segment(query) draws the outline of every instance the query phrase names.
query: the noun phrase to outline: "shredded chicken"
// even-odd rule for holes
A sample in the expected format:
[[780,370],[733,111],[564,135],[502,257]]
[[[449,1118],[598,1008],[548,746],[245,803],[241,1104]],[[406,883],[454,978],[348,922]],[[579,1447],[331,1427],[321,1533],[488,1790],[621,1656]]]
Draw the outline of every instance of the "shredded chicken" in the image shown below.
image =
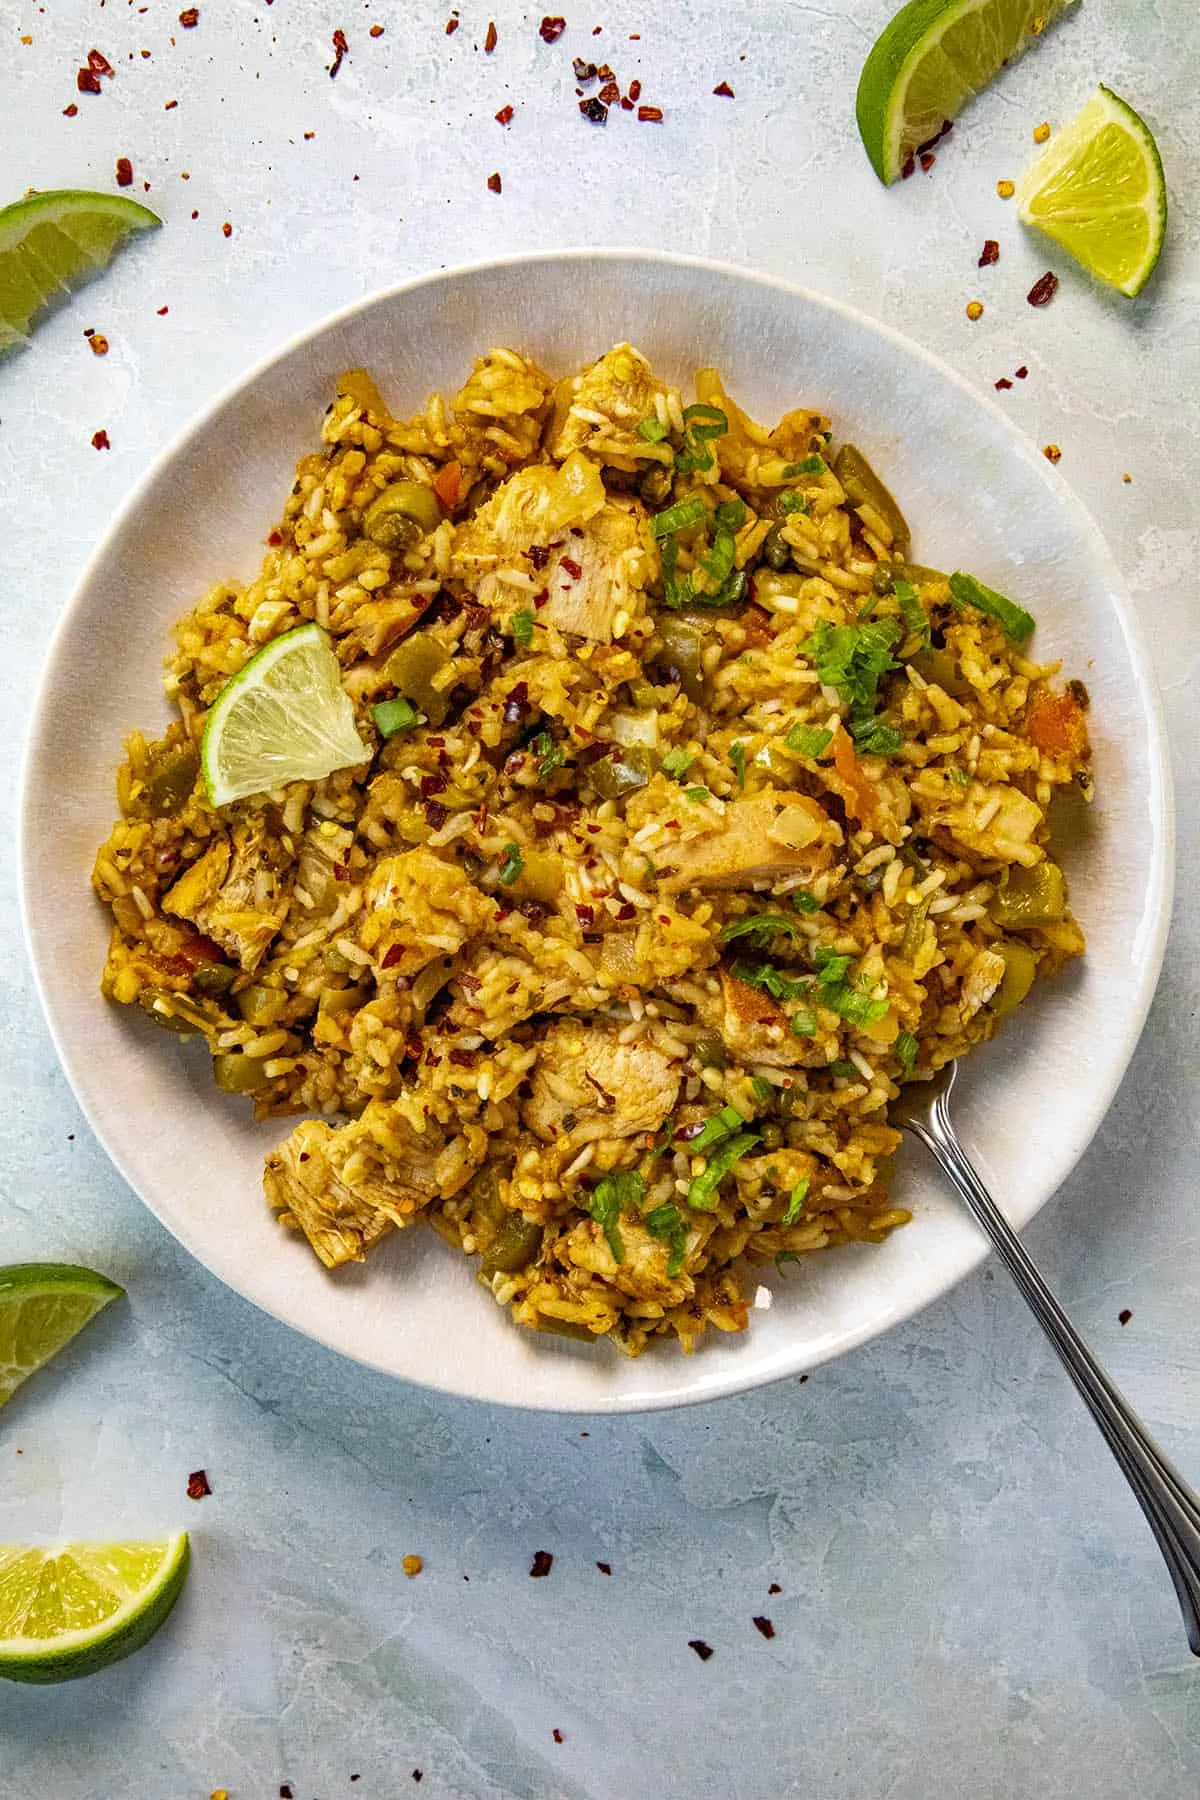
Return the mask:
[[521,469],[507,479],[457,533],[453,550],[453,569],[458,575],[477,576],[501,564],[515,562],[533,546],[545,546],[575,526],[583,526],[605,506],[606,494],[598,467],[582,455],[572,455],[559,468],[542,464]]
[[181,875],[161,901],[164,912],[189,920],[239,962],[243,971],[254,972],[286,918],[290,901],[289,858],[277,832],[269,832],[261,817],[235,826],[231,837],[215,839],[207,851]]
[[423,846],[401,854],[380,859],[366,884],[366,904],[357,941],[394,975],[410,977],[438,958],[456,953],[470,937],[487,926],[495,916],[495,902],[479,891],[460,867],[445,861]]
[[670,871],[659,875],[659,886],[667,892],[697,887],[744,888],[759,882],[795,876],[810,880],[831,864],[833,846],[841,842],[841,830],[816,802],[804,795],[768,790],[756,797],[730,802],[710,832],[686,840],[672,849]]
[[721,996],[714,1023],[723,1043],[733,1056],[746,1063],[782,1068],[795,1067],[804,1061],[808,1052],[808,1044],[791,1032],[787,1013],[771,996],[734,977],[723,968],[720,973]]
[[538,616],[540,622],[597,642],[609,643],[616,634],[613,626],[622,610],[627,615],[622,630],[641,609],[641,591],[649,571],[649,558],[641,541],[641,523],[646,515],[638,503],[609,503],[584,527],[573,530],[547,570],[547,599]]
[[[665,392],[643,355],[624,343],[605,354],[578,377],[561,383],[555,394],[555,413],[549,436],[548,452],[559,461],[599,436],[632,434],[640,420],[656,416],[656,395]],[[588,413],[602,415],[606,423],[584,416]],[[644,440],[638,446],[643,456],[647,452]]]
[[567,1021],[553,1025],[546,1032],[532,1076],[532,1091],[523,1109],[524,1122],[543,1140],[575,1148],[597,1139],[626,1137],[658,1130],[674,1105],[679,1085],[679,1070],[663,1052],[644,1041],[622,1044],[616,1027]]
[[323,1120],[311,1119],[303,1121],[266,1159],[264,1185],[269,1205],[279,1214],[282,1223],[302,1230],[321,1262],[329,1268],[364,1259],[366,1254],[392,1227],[408,1225],[422,1197],[410,1196],[370,1179],[351,1186],[336,1171],[328,1151],[338,1143],[339,1132]]

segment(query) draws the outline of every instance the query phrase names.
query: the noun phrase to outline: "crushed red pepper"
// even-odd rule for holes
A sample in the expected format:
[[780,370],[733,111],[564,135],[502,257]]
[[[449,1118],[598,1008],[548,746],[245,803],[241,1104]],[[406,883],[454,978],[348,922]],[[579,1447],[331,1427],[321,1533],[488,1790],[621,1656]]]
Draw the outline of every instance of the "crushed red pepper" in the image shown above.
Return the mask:
[[712,91],[715,96],[731,98],[736,98],[735,94],[728,82],[723,80]]
[[502,193],[502,182],[500,172],[493,172],[487,179],[487,186],[490,191],[497,194]]
[[769,1595],[777,1595],[783,1592],[779,1583],[773,1582],[769,1585],[768,1592]]
[[562,1731],[558,1728],[553,1728],[552,1733],[552,1737],[554,1742],[561,1745],[564,1741],[564,1737]]
[[107,355],[109,351],[109,342],[106,336],[92,330],[85,333],[92,351],[94,355],[99,356]]
[[457,17],[451,17],[447,22],[445,26],[445,35],[451,36],[459,29],[460,21]]
[[598,73],[596,65],[580,57],[576,57],[573,61],[573,69],[576,80],[583,85],[587,85],[596,78]]
[[643,105],[637,108],[637,117],[640,122],[662,122],[664,117],[663,110],[655,106]]
[[765,1639],[772,1639],[775,1635],[775,1630],[772,1622],[769,1618],[760,1615],[753,1617],[752,1621],[756,1628]]
[[332,37],[332,42],[335,53],[334,59],[328,71],[330,79],[334,79],[338,74],[344,58],[348,54],[349,46],[344,30],[339,28],[334,30]]
[[714,1654],[712,1647],[703,1640],[697,1639],[688,1641],[689,1645],[703,1662],[709,1660]]
[[187,1479],[187,1497],[197,1501],[211,1495],[213,1491],[205,1470],[201,1469],[191,1472]]
[[901,171],[902,179],[908,180],[915,171],[916,164],[914,155],[910,153],[903,163]]
[[126,157],[118,157],[116,164],[116,182],[119,187],[126,187],[131,185],[133,180],[133,172],[131,160]]
[[88,67],[81,67],[77,72],[77,88],[79,92],[99,94],[101,90],[98,75]]
[[497,46],[498,38],[497,28],[494,21],[489,21],[484,41],[484,50],[486,54],[492,54]]
[[115,72],[113,67],[98,49],[94,48],[88,51],[87,64],[88,68],[99,75],[113,77]]
[[1053,298],[1059,285],[1058,277],[1051,271],[1047,271],[1030,289],[1026,297],[1030,306],[1039,307],[1047,305]]
[[110,441],[106,430],[102,429],[94,433],[91,440],[92,446],[97,450],[107,450],[111,448]]
[[227,238],[231,237],[233,232],[233,228],[231,223],[227,221],[222,224],[222,234]]
[[185,29],[190,29],[197,26],[199,18],[199,9],[195,7],[188,7],[178,15],[178,23]]
[[598,98],[607,105],[617,104],[621,97],[619,86],[615,80],[608,80],[599,91]]
[[284,1783],[279,1786],[279,1800],[294,1800],[292,1785]]
[[601,1573],[607,1576],[611,1576],[612,1570],[610,1563],[602,1561],[596,1561],[596,1567]]
[[165,316],[170,309],[165,305],[157,309],[157,316]]
[[995,264],[999,259],[1000,249],[998,241],[989,238],[985,240],[979,257],[977,266],[984,267]]
[[511,104],[507,104],[494,115],[496,121],[503,126],[507,126],[514,117],[514,109]]
[[173,99],[164,104],[164,110],[172,110],[178,107],[178,100]]
[[72,102],[63,109],[64,116],[71,117],[77,116],[79,110],[77,104]]
[[[1118,1321],[1121,1326],[1125,1326],[1131,1319],[1133,1315],[1131,1310],[1126,1308],[1121,1311],[1118,1316]],[[1127,475],[1124,479],[1128,480]]]
[[579,102],[580,113],[593,124],[606,125],[608,114],[608,108],[598,97],[593,97]]
[[566,19],[561,16],[545,15],[542,19],[539,29],[539,34],[545,43],[554,44],[566,29]]
[[1003,377],[996,380],[994,384],[995,389],[1000,390],[1006,390],[1011,389],[1013,385],[1012,381]]
[[1062,452],[1059,446],[1054,443],[1048,443],[1043,448],[1043,454],[1047,460],[1054,464],[1058,463],[1061,459]]
[[369,28],[369,36],[373,39],[377,39],[383,35],[385,30],[383,25],[376,23]]
[[919,156],[920,165],[923,171],[927,173],[931,170],[934,165],[936,158],[932,152],[926,151],[922,151]]
[[553,1557],[552,1553],[540,1550],[534,1553],[529,1573],[532,1578],[543,1578],[549,1575],[553,1562]]
[[1024,380],[1028,375],[1028,369],[1026,365],[1022,365],[1014,371],[1016,378]]

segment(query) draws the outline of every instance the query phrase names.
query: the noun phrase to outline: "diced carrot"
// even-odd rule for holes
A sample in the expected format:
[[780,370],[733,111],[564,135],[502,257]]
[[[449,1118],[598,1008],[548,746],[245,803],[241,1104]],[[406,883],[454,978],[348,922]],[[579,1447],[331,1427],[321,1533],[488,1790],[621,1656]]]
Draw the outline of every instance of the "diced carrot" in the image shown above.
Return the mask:
[[448,510],[453,510],[458,503],[460,495],[462,470],[459,463],[455,461],[444,466],[439,472],[433,484],[434,490],[442,504]]
[[1069,691],[1058,693],[1045,689],[1038,693],[1032,702],[1027,723],[1030,738],[1037,748],[1052,757],[1077,758],[1086,755],[1088,748],[1088,732],[1083,708]]
[[866,824],[875,820],[879,809],[874,789],[864,773],[849,735],[840,725],[834,735],[832,746],[835,770],[844,784],[843,801],[850,816]]

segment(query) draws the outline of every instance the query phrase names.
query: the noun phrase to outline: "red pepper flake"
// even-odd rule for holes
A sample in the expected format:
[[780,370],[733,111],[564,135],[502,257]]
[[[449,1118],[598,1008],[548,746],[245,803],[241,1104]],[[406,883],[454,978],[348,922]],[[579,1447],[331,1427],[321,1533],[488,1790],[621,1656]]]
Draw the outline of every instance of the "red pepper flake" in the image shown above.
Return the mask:
[[1000,249],[998,241],[990,238],[984,242],[977,266],[982,267],[990,266],[999,261]]
[[484,41],[484,50],[486,54],[492,54],[497,46],[498,38],[497,28],[494,21],[489,21]]
[[92,351],[97,356],[103,356],[109,353],[109,340],[102,334],[92,330],[85,333]]
[[72,102],[63,109],[64,116],[71,117],[77,116],[79,110],[77,104]]
[[1121,1311],[1118,1316],[1118,1322],[1122,1327],[1128,1324],[1133,1315],[1131,1310],[1126,1308]]
[[542,19],[539,29],[539,36],[548,44],[553,44],[560,38],[566,27],[565,17],[545,15]]
[[195,7],[188,7],[178,15],[178,23],[185,29],[191,29],[197,26],[199,18],[199,9]]
[[926,151],[922,151],[919,156],[919,160],[922,171],[926,173],[930,172],[936,160],[935,156],[932,152]]
[[198,210],[193,210],[190,215],[192,220],[196,220],[199,218],[199,214]]
[[1001,391],[1011,389],[1013,385],[1012,381],[1003,377],[996,380],[994,384],[995,389]]
[[77,88],[79,92],[99,94],[101,90],[99,78],[97,74],[89,68],[84,67],[77,70]]
[[173,99],[164,104],[164,110],[172,110],[178,108],[178,100]]
[[636,103],[640,98],[642,90],[642,85],[639,79],[635,79],[630,82],[628,90],[628,98],[631,103]]
[[205,1470],[201,1469],[191,1472],[187,1479],[187,1496],[193,1500],[199,1500],[212,1494],[212,1489]]
[[511,104],[507,104],[494,115],[497,122],[506,127],[514,117],[514,109]]
[[612,1568],[609,1563],[602,1561],[596,1561],[596,1567],[601,1573],[607,1576],[612,1576]]
[[602,82],[607,82],[615,79],[615,72],[607,63],[603,63],[598,66],[597,73]]
[[594,908],[590,904],[577,903],[575,909],[578,923],[583,926],[590,926],[594,924],[595,916]]
[[573,61],[573,69],[576,80],[583,85],[587,85],[596,78],[598,73],[596,65],[577,56]]
[[643,105],[637,108],[637,117],[640,122],[662,122],[664,117],[663,110],[655,106]]
[[632,904],[626,903],[620,906],[615,916],[618,922],[627,922],[636,916],[636,909]]
[[906,159],[902,166],[901,173],[902,179],[908,180],[915,171],[915,157],[911,152]]
[[723,80],[712,91],[715,96],[731,98],[735,98],[734,91],[728,82]]
[[427,821],[434,832],[439,831],[444,825],[449,815],[448,810],[441,802],[434,798],[424,803],[424,813]]
[[615,80],[608,80],[599,91],[599,99],[607,105],[616,104],[621,98],[619,86]]
[[579,580],[582,575],[582,566],[572,559],[565,556],[560,559],[560,567],[574,580]]
[[92,446],[97,450],[107,450],[111,448],[110,441],[106,430],[102,429],[94,433],[91,440]]
[[293,1790],[290,1784],[284,1783],[279,1786],[279,1800],[294,1800]]
[[1022,365],[1013,372],[1017,379],[1026,379],[1029,372],[1027,366]]
[[553,1557],[552,1553],[540,1550],[534,1553],[529,1573],[532,1578],[543,1578],[549,1575],[553,1562]]
[[384,35],[385,28],[382,24],[376,23],[371,26],[369,30],[369,36],[373,39],[377,39]]
[[552,1729],[552,1738],[555,1743],[561,1745],[564,1741],[564,1737],[562,1731],[558,1728]]
[[224,237],[229,238],[233,235],[233,228],[231,223],[227,221],[222,224],[222,233]]
[[712,1647],[703,1640],[697,1639],[688,1641],[689,1645],[703,1662],[710,1659],[714,1653]]
[[1043,454],[1047,460],[1054,464],[1058,463],[1061,459],[1062,452],[1059,446],[1054,443],[1048,443],[1043,448]]
[[1054,296],[1059,285],[1058,277],[1051,271],[1047,271],[1033,286],[1027,294],[1027,301],[1031,306],[1042,307],[1049,303]]
[[579,109],[582,115],[594,124],[602,126],[606,124],[608,113],[608,107],[596,97],[579,101]]
[[775,1635],[775,1630],[773,1624],[769,1618],[761,1616],[754,1616],[752,1621],[756,1628],[765,1639],[772,1639]]
[[445,26],[445,35],[451,36],[459,29],[460,21],[457,17],[452,17],[447,22]]
[[782,1589],[779,1583],[773,1582],[769,1585],[768,1594],[773,1596],[782,1593]]
[[527,552],[528,557],[534,568],[540,571],[545,567],[550,555],[550,546],[534,545],[530,546]]
[[493,172],[487,179],[487,186],[490,191],[497,194],[502,193],[502,182],[500,172]]
[[165,305],[157,309],[157,316],[166,316],[169,310],[168,306]]
[[337,76],[344,58],[348,53],[349,47],[344,30],[336,29],[332,35],[332,42],[335,53],[334,59],[328,71],[331,80]]
[[127,157],[119,157],[116,163],[116,182],[119,187],[129,187],[133,181],[133,170],[131,160]]
[[97,49],[93,48],[88,52],[87,65],[90,70],[99,75],[104,75],[111,78],[114,74],[114,69],[105,56]]

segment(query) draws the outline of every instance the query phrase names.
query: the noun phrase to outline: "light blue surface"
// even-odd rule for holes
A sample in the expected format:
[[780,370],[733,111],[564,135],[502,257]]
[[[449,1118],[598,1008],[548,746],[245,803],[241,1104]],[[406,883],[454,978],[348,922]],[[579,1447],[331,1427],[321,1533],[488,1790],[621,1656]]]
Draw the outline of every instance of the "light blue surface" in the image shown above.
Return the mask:
[[[81,1687],[0,1692],[2,1800],[198,1800],[224,1786],[232,1800],[392,1796],[746,1800],[783,1793],[811,1800],[1191,1800],[1200,1788],[1200,1685],[1154,1545],[1095,1432],[1000,1274],[990,1267],[911,1325],[808,1380],[693,1411],[611,1422],[520,1416],[429,1397],[343,1363],[252,1311],[189,1262],[107,1168],[54,1065],[19,944],[11,854],[4,859],[0,1001],[1,1260],[80,1259],[126,1282],[131,1294],[0,1420],[0,1538],[194,1530],[197,1566],[177,1615],[150,1651]],[[484,10],[448,39],[433,5],[204,4],[193,32],[169,9],[5,3],[7,95],[0,135],[7,186],[111,185],[115,157],[128,154],[169,226],[47,325],[31,350],[0,365],[0,492],[6,500],[0,687],[14,756],[50,630],[102,525],[154,452],[218,387],[295,328],[404,273],[501,251],[587,240],[708,251],[796,277],[897,323],[984,386],[1029,366],[1004,400],[1037,441],[1062,445],[1062,469],[1101,522],[1152,630],[1176,749],[1181,831],[1179,916],[1151,1023],[1112,1115],[1073,1179],[1027,1235],[1086,1335],[1186,1472],[1200,1479],[1200,1232],[1196,1220],[1196,710],[1200,344],[1196,245],[1197,57],[1191,6],[1089,0],[959,126],[931,172],[885,194],[852,135],[853,80],[885,8],[848,1],[602,8],[547,47],[517,6],[498,0],[496,53],[483,55]],[[1093,291],[1056,253],[1024,238],[993,186],[1026,160],[1033,123],[1069,117],[1098,78],[1125,94],[1155,126],[1172,185],[1173,231],[1161,272],[1137,304]],[[579,119],[568,62],[576,54],[609,60],[668,115],[658,127],[616,111],[602,132]],[[99,97],[75,94],[74,69],[96,43],[117,69]],[[1064,278],[1053,305],[1034,313],[1023,294],[1046,266]],[[325,73],[338,24],[352,49],[335,82]],[[202,1466],[215,1493],[189,1503],[185,1477]],[[975,268],[984,236],[1001,240],[998,266]],[[527,1575],[536,1549],[555,1555],[548,1580]],[[87,351],[85,325],[109,335],[106,359]],[[14,781],[0,800],[11,848]]]

